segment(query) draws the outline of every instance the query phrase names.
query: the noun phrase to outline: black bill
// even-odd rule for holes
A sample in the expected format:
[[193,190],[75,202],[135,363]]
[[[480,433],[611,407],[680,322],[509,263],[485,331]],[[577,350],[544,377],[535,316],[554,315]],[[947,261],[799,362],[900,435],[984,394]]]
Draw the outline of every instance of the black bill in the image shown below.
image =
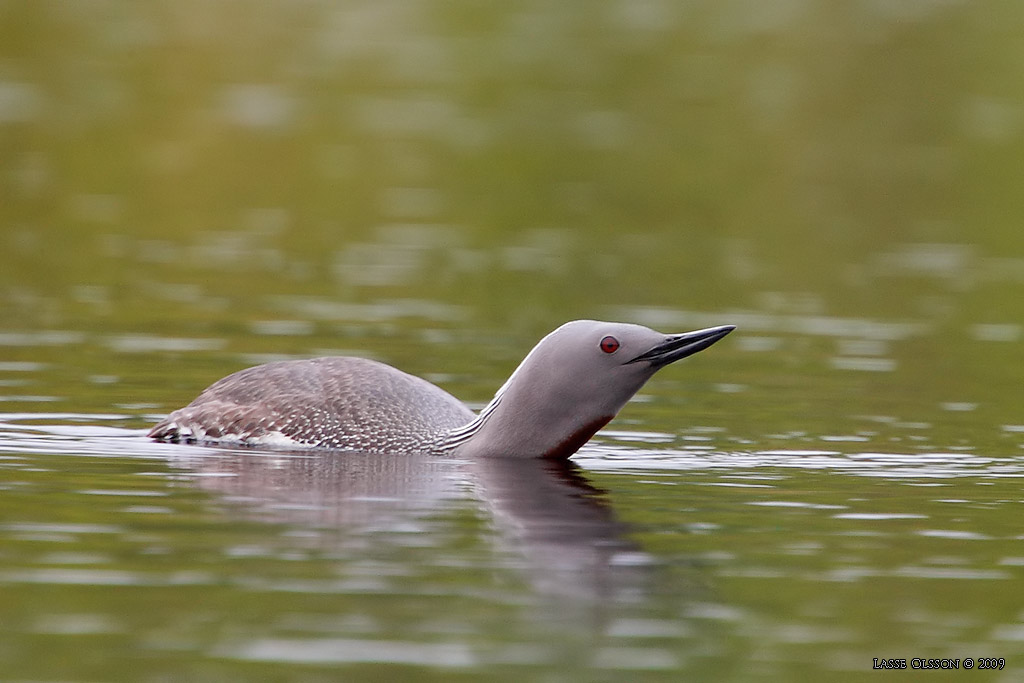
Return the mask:
[[648,351],[626,362],[631,363],[646,361],[658,367],[668,364],[699,352],[711,346],[736,328],[732,325],[724,325],[666,337],[666,339]]

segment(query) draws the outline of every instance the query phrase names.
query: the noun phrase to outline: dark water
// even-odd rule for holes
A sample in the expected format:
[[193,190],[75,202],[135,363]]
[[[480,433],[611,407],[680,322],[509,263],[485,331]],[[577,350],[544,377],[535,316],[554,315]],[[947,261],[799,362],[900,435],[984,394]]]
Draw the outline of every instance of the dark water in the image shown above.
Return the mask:
[[[1024,153],[1021,16],[1016,3],[681,3],[649,1],[487,6],[464,2],[0,3],[0,678],[13,681],[470,680],[849,680],[914,673],[872,671],[873,658],[958,658],[960,671],[927,673],[928,680],[1019,680],[1024,668],[1024,532],[1019,521],[1024,500],[1024,241],[1020,159]],[[148,443],[144,428],[224,374],[266,360],[333,354],[370,356],[432,380],[479,409],[538,338],[566,320],[587,317],[639,322],[670,333],[731,322],[740,328],[712,349],[661,372],[569,465],[222,450]],[[1002,670],[978,670],[987,657],[1005,659]]]

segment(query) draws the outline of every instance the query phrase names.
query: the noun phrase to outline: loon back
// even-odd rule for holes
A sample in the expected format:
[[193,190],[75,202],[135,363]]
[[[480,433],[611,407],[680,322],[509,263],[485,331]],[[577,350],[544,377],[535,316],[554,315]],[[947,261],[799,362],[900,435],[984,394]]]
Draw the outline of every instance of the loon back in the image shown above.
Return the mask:
[[475,415],[455,397],[429,382],[376,361],[350,357],[329,357],[313,359],[275,362],[242,370],[213,383],[188,405],[171,413],[147,434],[154,439],[175,442],[220,442],[287,447],[316,447],[377,452],[431,452],[443,450],[444,434],[473,420]]

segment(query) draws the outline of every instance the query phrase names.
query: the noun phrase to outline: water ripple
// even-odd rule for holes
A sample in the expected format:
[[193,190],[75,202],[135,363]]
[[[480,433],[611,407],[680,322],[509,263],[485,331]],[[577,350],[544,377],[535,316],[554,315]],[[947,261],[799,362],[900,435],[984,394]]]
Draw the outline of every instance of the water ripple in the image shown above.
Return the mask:
[[748,452],[698,451],[691,449],[671,449],[661,450],[627,447],[617,444],[604,444],[585,447],[576,461],[592,470],[606,472],[648,472],[659,470],[669,472],[789,469],[839,471],[853,475],[897,479],[948,479],[964,477],[1009,478],[1024,477],[1024,459],[1017,457],[993,457],[961,452],[903,453],[861,452],[844,453],[839,451],[777,449]]
[[383,663],[457,668],[474,666],[477,662],[468,646],[460,643],[430,643],[332,638],[304,639],[264,638],[247,642],[236,646],[218,649],[214,654],[224,658],[258,662],[279,662],[317,664]]

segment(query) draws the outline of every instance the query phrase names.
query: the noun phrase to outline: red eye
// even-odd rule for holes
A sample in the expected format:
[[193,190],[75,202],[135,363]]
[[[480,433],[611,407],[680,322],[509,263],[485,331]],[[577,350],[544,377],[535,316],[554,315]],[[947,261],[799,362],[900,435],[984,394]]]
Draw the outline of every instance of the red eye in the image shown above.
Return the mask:
[[606,336],[601,340],[600,345],[601,350],[610,354],[615,352],[620,346],[619,340],[612,336]]

